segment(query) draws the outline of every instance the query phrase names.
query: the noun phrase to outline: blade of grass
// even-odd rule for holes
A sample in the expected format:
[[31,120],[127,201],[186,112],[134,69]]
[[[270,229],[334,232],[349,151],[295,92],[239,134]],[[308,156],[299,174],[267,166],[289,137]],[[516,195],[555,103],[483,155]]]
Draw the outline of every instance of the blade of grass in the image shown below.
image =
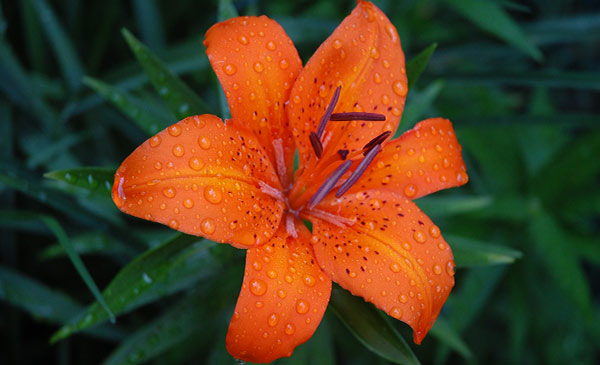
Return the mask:
[[560,88],[578,89],[585,90],[600,90],[600,73],[591,71],[574,71],[552,70],[515,72],[495,70],[493,73],[468,73],[436,74],[433,76],[445,79],[449,82],[458,82],[468,84],[503,85]]
[[431,328],[430,333],[433,337],[437,338],[440,342],[446,345],[451,349],[457,352],[467,360],[471,359],[473,355],[471,351],[460,335],[452,326],[447,320],[442,317],[438,317],[433,327]]
[[[48,287],[42,283],[6,267],[0,266],[0,299],[9,303],[23,310],[28,313],[37,320],[42,319],[51,323],[62,324],[66,323],[75,313],[81,312],[84,308],[72,298],[61,292]],[[113,326],[93,329],[86,332],[97,337],[113,341],[122,339],[125,336],[123,331]]]
[[[118,273],[104,291],[104,296],[109,306],[115,314],[125,313],[146,303],[154,301],[164,296],[188,287],[209,274],[222,263],[213,257],[209,251],[214,244],[201,238],[178,234],[175,238],[168,240],[161,245],[147,251],[135,259]],[[64,326],[52,336],[51,342],[55,342],[83,329],[106,321],[107,317],[105,312],[99,307],[97,302],[89,307],[84,317],[76,319],[74,323]]]
[[[97,233],[87,233],[70,238],[74,250],[80,255],[92,254],[109,255],[120,258],[133,257],[135,251],[112,238],[106,235]],[[43,250],[37,255],[40,260],[45,260],[57,258],[66,255],[66,252],[63,246],[59,244],[55,244],[48,247]]]
[[437,47],[437,43],[433,43],[419,53],[409,61],[406,64],[406,73],[408,80],[408,87],[410,91],[415,85],[420,76],[426,68],[432,55]]
[[490,196],[432,196],[430,195],[416,200],[417,206],[429,215],[436,217],[443,217],[475,212],[478,212],[488,208],[492,203],[494,199]]
[[167,123],[156,118],[154,114],[148,111],[141,103],[126,92],[113,87],[101,81],[88,77],[84,77],[84,84],[95,90],[99,94],[114,105],[124,114],[128,117],[140,128],[149,135],[154,135],[169,125]]
[[45,0],[30,0],[37,14],[48,40],[52,47],[62,72],[67,83],[72,90],[77,90],[81,85],[81,80],[84,74],[83,67],[76,50],[69,37],[58,20],[51,7],[47,4]]
[[334,312],[363,345],[378,355],[394,363],[411,364],[419,364],[418,359],[406,342],[400,335],[381,314],[376,308],[359,297],[355,297],[347,291],[334,284],[332,291],[330,305]]
[[82,167],[80,168],[76,168],[54,171],[45,173],[44,177],[60,181],[78,187],[82,188],[91,193],[105,197],[109,197],[112,189],[112,185],[114,178],[115,169],[111,168],[93,167]]
[[139,32],[140,32],[142,40],[151,48],[158,51],[165,47],[165,42],[163,24],[159,7],[156,0],[134,0],[132,3],[134,10],[134,14]]
[[206,113],[210,110],[199,97],[182,81],[173,74],[160,59],[156,56],[145,46],[134,37],[127,29],[123,29],[122,34],[157,91],[178,119],[182,119],[188,116]]
[[515,47],[535,60],[539,62],[543,60],[543,56],[539,49],[534,45],[524,33],[519,26],[497,2],[493,1],[469,0],[445,0],[445,3],[483,30],[492,34]]
[[522,257],[522,252],[504,246],[491,244],[453,235],[443,235],[451,247],[457,267],[466,267],[483,266],[505,264],[509,264]]
[[115,318],[109,307],[107,305],[102,295],[78,254],[73,247],[66,233],[57,220],[49,216],[40,216],[40,218],[45,224],[54,234],[65,250],[69,258],[75,267],[78,273],[84,281],[86,285],[110,319],[111,322],[115,323]]

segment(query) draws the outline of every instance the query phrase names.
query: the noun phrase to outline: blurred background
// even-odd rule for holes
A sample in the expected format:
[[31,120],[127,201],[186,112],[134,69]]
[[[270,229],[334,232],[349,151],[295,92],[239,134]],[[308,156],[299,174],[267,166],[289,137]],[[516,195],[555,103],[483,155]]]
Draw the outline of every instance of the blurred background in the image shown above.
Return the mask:
[[[125,216],[115,208],[109,196],[114,170],[131,151],[152,134],[190,114],[206,112],[224,116],[228,113],[218,84],[201,45],[205,31],[215,22],[232,16],[265,14],[281,22],[305,61],[356,4],[350,0],[318,1],[171,1],[145,0],[86,2],[75,0],[2,0],[0,6],[0,362],[4,364],[183,363],[235,363],[225,350],[225,335],[243,275],[243,252]],[[372,307],[336,287],[331,305],[314,337],[281,363],[296,364],[429,363],[571,363],[594,364],[600,360],[600,9],[598,1],[531,0],[527,1],[491,0],[375,0],[398,29],[412,80],[400,130],[406,130],[425,117],[444,116],[453,121],[471,179],[466,186],[419,199],[416,203],[437,223],[456,255],[456,285],[435,327],[420,347],[413,344],[409,326],[385,317]]]

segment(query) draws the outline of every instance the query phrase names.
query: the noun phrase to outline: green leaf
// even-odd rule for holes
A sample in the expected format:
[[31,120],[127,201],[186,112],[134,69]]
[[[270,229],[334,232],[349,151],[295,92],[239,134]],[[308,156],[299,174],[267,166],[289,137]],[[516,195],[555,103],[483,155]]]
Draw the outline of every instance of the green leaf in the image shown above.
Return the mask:
[[135,333],[119,345],[117,349],[106,358],[102,363],[109,365],[146,362],[205,327],[203,324],[210,318],[206,312],[206,308],[204,303],[205,296],[196,294],[187,296],[186,298],[171,306],[169,310],[156,319],[138,329]]
[[441,217],[451,216],[468,213],[479,212],[488,208],[492,204],[493,200],[491,196],[442,196],[431,195],[420,198],[416,201],[417,206],[430,216]]
[[473,355],[471,351],[459,334],[452,326],[447,320],[442,317],[438,317],[435,322],[434,326],[431,328],[430,333],[433,337],[437,338],[439,341],[458,353],[466,359],[471,359]]
[[163,26],[161,16],[161,11],[156,0],[134,0],[132,3],[134,10],[134,14],[138,28],[142,36],[142,40],[152,48],[155,49],[162,49],[165,45]]
[[[120,258],[133,256],[135,251],[129,247],[122,244],[109,236],[97,233],[87,233],[70,238],[74,249],[79,255],[91,254],[112,255],[120,257]],[[47,247],[38,254],[38,256],[41,260],[46,260],[64,256],[66,252],[63,246],[58,244]],[[0,218],[2,212],[0,210]]]
[[600,73],[591,71],[574,71],[554,70],[532,71],[531,70],[516,72],[494,70],[492,73],[473,72],[465,73],[438,73],[433,76],[442,78],[449,82],[468,84],[479,84],[495,86],[501,85],[558,88],[562,88],[600,91]]
[[219,0],[218,3],[218,15],[217,17],[219,22],[221,22],[238,16],[238,12],[233,3],[232,0]]
[[459,13],[468,19],[482,29],[492,34],[510,44],[537,61],[541,61],[543,56],[539,49],[530,41],[517,24],[497,2],[493,1],[471,0],[444,0],[448,5],[452,7]]
[[423,92],[417,92],[413,91],[410,95],[402,116],[400,126],[395,135],[395,136],[399,136],[412,127],[418,122],[423,119],[423,117],[432,107],[433,103],[443,88],[445,83],[441,80],[436,80],[429,85]]
[[210,111],[204,103],[187,85],[173,74],[159,58],[133,36],[127,29],[123,29],[122,33],[145,72],[157,91],[178,119],[183,119],[188,116],[206,113]]
[[429,62],[432,55],[437,47],[437,43],[433,43],[418,54],[406,63],[406,73],[408,80],[408,87],[410,91],[414,85],[415,85],[420,76],[427,66]]
[[443,235],[451,247],[457,267],[468,267],[507,264],[512,263],[517,259],[522,258],[522,252],[503,246],[491,244],[453,235]]
[[124,91],[120,90],[98,80],[88,77],[84,77],[84,83],[101,95],[107,100],[117,107],[120,111],[131,119],[140,128],[149,135],[153,135],[168,126],[167,123],[156,118],[155,114],[151,113],[148,109],[144,107],[142,103]]
[[81,188],[91,193],[107,197],[110,197],[115,170],[111,168],[91,167],[83,167],[79,168],[76,168],[54,171],[44,174],[44,177],[61,181],[73,186]]
[[110,318],[111,322],[115,321],[113,314],[107,305],[102,295],[99,290],[78,254],[73,247],[66,233],[60,225],[57,220],[51,217],[42,215],[40,218],[56,236],[60,244],[62,245],[78,273],[84,281],[102,308],[105,314]]
[[70,88],[74,90],[78,89],[81,84],[81,79],[83,75],[83,67],[77,54],[76,50],[67,34],[58,20],[51,7],[47,4],[45,0],[30,0],[36,11],[40,22],[50,43],[52,46],[63,74]]
[[[108,305],[115,314],[125,313],[144,304],[154,301],[164,296],[188,287],[215,269],[221,263],[212,256],[209,250],[215,244],[197,237],[178,234],[173,238],[154,248],[147,251],[135,259],[119,272],[103,292]],[[93,303],[88,309],[86,315],[79,319],[74,323],[63,327],[53,335],[51,342],[55,342],[85,328],[104,322],[107,318],[106,313],[99,307],[98,303]]]
[[563,292],[567,295],[578,310],[585,321],[591,322],[594,316],[594,309],[590,287],[586,275],[578,261],[573,248],[570,244],[568,235],[564,233],[562,228],[558,224],[551,215],[541,212],[534,216],[530,223],[529,232],[536,247],[539,258],[544,265],[549,276],[556,282]]
[[384,358],[395,363],[410,364],[419,364],[418,359],[406,342],[374,306],[364,301],[362,298],[354,296],[347,291],[336,285],[333,285],[330,304],[335,313],[363,345],[375,353]]
[[562,114],[557,113],[550,115],[532,115],[524,114],[510,115],[461,117],[453,118],[453,122],[457,125],[482,126],[522,126],[523,124],[534,125],[550,125],[574,127],[589,126],[597,126],[600,122],[600,117],[596,114]]
[[[41,283],[20,273],[0,265],[0,299],[9,303],[25,311],[37,319],[42,319],[54,323],[61,324],[65,323],[76,313],[80,312],[85,308],[65,294],[59,291],[52,289]],[[111,340],[119,339],[123,337],[122,331],[112,327],[108,328],[98,328],[87,332],[95,336],[106,339]]]

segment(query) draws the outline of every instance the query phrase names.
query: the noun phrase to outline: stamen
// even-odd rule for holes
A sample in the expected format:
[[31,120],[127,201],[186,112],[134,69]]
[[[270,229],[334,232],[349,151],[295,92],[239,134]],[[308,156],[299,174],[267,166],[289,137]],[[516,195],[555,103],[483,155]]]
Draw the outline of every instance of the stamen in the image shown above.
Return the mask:
[[317,158],[321,158],[323,150],[323,147],[321,143],[319,138],[315,132],[311,132],[309,138],[314,151]]
[[361,161],[356,169],[351,175],[342,185],[336,193],[335,196],[339,198],[347,191],[351,188],[365,171],[374,158],[381,149],[382,148],[380,144],[377,144],[366,154],[364,159]]
[[366,144],[365,144],[363,148],[363,152],[365,156],[374,146],[379,145],[384,142],[391,133],[391,131],[386,131],[377,136],[370,141]]
[[298,238],[298,236],[295,225],[293,216],[291,215],[287,215],[286,218],[286,229],[288,234],[294,238]]
[[311,198],[308,203],[307,208],[310,209],[314,208],[330,191],[335,185],[345,172],[348,170],[353,161],[349,160],[343,163],[334,171],[330,177],[326,179],[324,183],[319,188]]
[[273,146],[274,148],[276,163],[277,172],[284,189],[284,190],[288,190],[289,186],[287,171],[284,154],[283,142],[281,138],[272,141]]
[[386,121],[386,115],[382,114],[363,112],[345,112],[343,113],[336,113],[331,115],[330,118],[331,121],[351,121],[355,120],[368,121]]
[[335,215],[325,211],[317,209],[314,209],[309,212],[310,215],[328,222],[334,225],[339,227],[344,228],[348,226],[352,226],[355,222],[355,220],[349,219],[341,216]]
[[322,117],[316,132],[318,138],[321,138],[327,124],[339,99],[341,88],[341,86],[338,86],[335,91],[333,96],[323,116]]
[[283,202],[285,201],[285,198],[282,192],[278,189],[274,188],[262,181],[259,181],[260,190],[264,193],[274,198]]
[[342,160],[346,160],[346,158],[349,152],[349,150],[345,149],[341,149],[336,152],[341,156]]

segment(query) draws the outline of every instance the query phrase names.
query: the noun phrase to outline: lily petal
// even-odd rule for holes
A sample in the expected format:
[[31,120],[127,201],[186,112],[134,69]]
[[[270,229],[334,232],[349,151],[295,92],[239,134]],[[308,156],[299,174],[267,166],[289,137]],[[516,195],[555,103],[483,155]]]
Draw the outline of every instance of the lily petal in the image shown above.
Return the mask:
[[322,139],[326,152],[337,153],[338,149],[353,151],[361,149],[369,141],[384,131],[394,132],[397,128],[404,105],[407,91],[407,82],[404,57],[396,29],[381,10],[369,2],[359,1],[357,6],[353,11],[337,28],[334,32],[318,49],[308,62],[293,87],[288,108],[289,117],[300,158],[300,170],[313,155],[309,137],[311,131],[317,131],[317,126],[337,86],[342,86],[340,97],[334,113],[360,111],[385,114],[386,122],[329,122]]
[[345,194],[349,194],[370,189],[378,189],[402,193],[406,198],[415,199],[443,189],[460,186],[467,183],[468,177],[461,152],[462,148],[457,141],[451,122],[447,119],[436,118],[421,121],[412,129],[406,132],[400,137],[385,145],[358,182]]
[[310,242],[310,234],[300,221],[296,220],[297,238],[290,237],[283,226],[273,239],[263,246],[247,250],[245,275],[240,294],[230,325],[226,342],[229,353],[240,360],[263,363],[267,363],[284,356],[290,356],[295,347],[307,341],[318,327],[329,301],[331,290],[331,280],[324,274],[316,263]]
[[[210,62],[225,92],[232,116],[246,122],[255,133],[271,159],[273,165],[277,167],[277,146],[273,146],[273,141],[281,140],[282,144],[286,179],[290,181],[293,165],[294,146],[285,109],[285,104],[289,97],[292,86],[302,67],[302,63],[292,42],[279,24],[265,16],[235,18],[216,24],[206,32],[205,44]],[[286,189],[288,184],[284,183]]]
[[188,234],[203,236],[216,241],[230,243],[237,247],[247,247],[266,242],[273,236],[279,224],[284,207],[283,202],[264,191],[280,189],[279,180],[266,154],[252,133],[230,120],[226,125],[217,117],[210,115],[201,115],[187,118],[162,131],[139,146],[122,164],[116,172],[112,193],[113,199],[119,209],[134,216],[161,223]]
[[[450,248],[441,235],[439,230],[414,203],[394,193],[370,190],[334,199],[329,199],[318,206],[326,213],[321,213],[320,218],[310,217],[314,224],[312,241],[318,263],[329,277],[354,294],[362,297],[395,318],[402,320],[412,327],[415,344],[420,343],[434,323],[454,284],[454,262]],[[339,221],[355,221],[349,228],[335,223],[335,217],[340,217]],[[323,219],[323,214],[329,214],[329,219]]]

